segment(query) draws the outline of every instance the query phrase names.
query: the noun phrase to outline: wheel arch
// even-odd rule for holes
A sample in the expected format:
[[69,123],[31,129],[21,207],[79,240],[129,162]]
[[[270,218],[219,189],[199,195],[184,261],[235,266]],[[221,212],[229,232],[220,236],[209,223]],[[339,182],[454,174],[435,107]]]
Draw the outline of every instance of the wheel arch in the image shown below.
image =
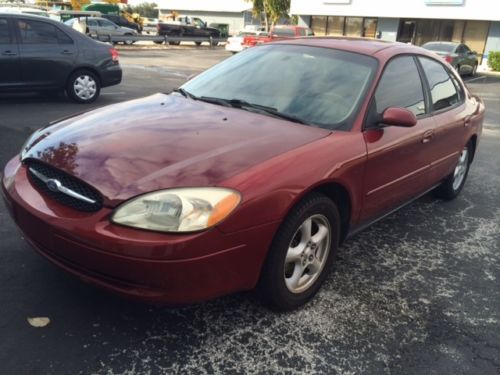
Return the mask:
[[341,244],[346,238],[350,228],[350,222],[352,215],[352,198],[350,193],[346,186],[340,182],[336,181],[324,181],[307,189],[296,198],[292,203],[286,213],[285,218],[291,210],[301,201],[305,199],[309,195],[314,192],[322,194],[331,199],[336,205],[339,211],[341,220],[340,227],[341,225],[340,242]]
[[341,223],[340,244],[344,241],[349,231],[350,221],[352,214],[352,205],[351,196],[347,188],[343,185],[337,182],[328,182],[315,187],[312,191],[318,192],[323,194],[330,198],[336,205],[339,211],[341,219]]
[[470,138],[468,142],[469,143],[471,144],[472,148],[471,153],[471,157],[470,162],[471,164],[474,159],[475,155],[477,146],[477,142],[478,138],[477,134],[473,134]]

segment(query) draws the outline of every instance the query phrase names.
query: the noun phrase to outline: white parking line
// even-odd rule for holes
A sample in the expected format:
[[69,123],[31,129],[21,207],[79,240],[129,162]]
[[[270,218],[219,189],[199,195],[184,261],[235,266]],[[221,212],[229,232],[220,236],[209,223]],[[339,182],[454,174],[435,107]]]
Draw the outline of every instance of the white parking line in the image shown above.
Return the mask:
[[480,76],[470,79],[465,80],[465,83],[471,82],[481,79],[486,79],[486,76]]
[[127,93],[125,92],[101,92],[101,95],[124,95]]

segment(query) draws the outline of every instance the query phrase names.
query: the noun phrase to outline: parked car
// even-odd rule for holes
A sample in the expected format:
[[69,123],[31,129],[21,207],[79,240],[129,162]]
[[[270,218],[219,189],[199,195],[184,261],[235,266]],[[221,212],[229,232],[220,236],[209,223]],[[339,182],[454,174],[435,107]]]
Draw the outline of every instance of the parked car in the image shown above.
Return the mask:
[[135,30],[138,33],[142,33],[142,26],[134,22],[127,20],[124,16],[120,15],[103,14],[102,17],[110,21],[119,26]]
[[[124,27],[119,26],[108,20],[104,18],[100,17],[89,17],[85,19],[86,25],[88,29],[88,33],[92,36],[96,36],[98,38],[107,38],[115,36],[134,36],[138,35],[136,30]],[[76,17],[65,22],[66,25],[73,27],[73,24],[78,20]],[[133,44],[135,42],[131,39],[132,40],[126,40],[122,43],[129,45]]]
[[277,25],[270,29],[269,34],[257,35],[254,36],[250,35],[244,37],[242,44],[244,49],[257,45],[275,41],[293,38],[308,36],[314,36],[314,34],[310,28],[301,26],[289,25]]
[[113,85],[120,84],[122,77],[122,71],[118,61],[118,52],[108,44],[95,41],[59,22],[42,17],[20,14],[0,13],[0,91],[50,91],[54,92],[65,91],[72,100],[82,103],[90,103],[98,98],[101,88]]
[[156,34],[157,32],[157,26],[159,22],[159,19],[155,18],[144,18],[143,29],[143,33],[152,34]]
[[35,132],[5,168],[1,186],[8,208],[30,244],[42,255],[60,267],[93,284],[130,297],[173,304],[194,302],[257,287],[266,301],[275,309],[288,310],[304,304],[317,292],[331,267],[337,247],[349,236],[428,191],[444,199],[455,199],[463,188],[479,142],[485,109],[482,100],[470,92],[450,66],[425,49],[409,45],[378,41],[303,38],[262,45],[237,54],[192,79],[173,93],[151,96],[102,108],[54,123]]
[[268,33],[264,31],[249,31],[243,30],[245,31],[241,31],[236,35],[228,38],[225,46],[225,50],[234,53],[240,52],[248,48],[249,46],[248,44],[244,44],[245,37],[250,36],[264,37],[268,37]]
[[471,50],[467,45],[459,43],[438,41],[434,42],[429,42],[421,46],[436,53],[440,56],[461,74],[465,74],[475,76],[479,62],[477,55],[477,52]]
[[[188,37],[189,38],[203,38],[208,40],[208,38],[218,39],[220,36],[220,32],[218,29],[207,26],[206,22],[196,17],[180,16],[174,21],[160,21],[157,25],[157,36],[164,36],[176,38]],[[172,40],[168,42],[171,45],[180,45],[180,40]],[[218,40],[214,40],[210,43],[214,46],[218,45]],[[202,40],[194,42],[197,45],[202,45]],[[163,42],[158,41],[154,43],[160,44]]]

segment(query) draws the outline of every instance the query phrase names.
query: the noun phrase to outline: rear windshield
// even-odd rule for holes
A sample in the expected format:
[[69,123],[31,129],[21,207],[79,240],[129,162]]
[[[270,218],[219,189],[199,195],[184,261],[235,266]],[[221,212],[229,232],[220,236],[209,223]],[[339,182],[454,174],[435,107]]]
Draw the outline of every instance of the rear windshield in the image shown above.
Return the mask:
[[277,28],[272,31],[272,34],[278,36],[287,36],[287,37],[291,36],[295,36],[295,32],[293,29],[285,28]]
[[371,82],[377,66],[376,60],[370,56],[327,48],[305,46],[272,44],[255,47],[226,60],[198,76],[183,86],[186,91],[198,97],[214,97],[226,100],[240,99],[250,103],[273,108],[282,113],[296,117],[309,124],[329,129],[341,129],[350,128],[351,121]]
[[423,45],[424,48],[430,50],[435,51],[450,52],[450,53],[454,51],[456,47],[457,46],[453,44],[433,43],[428,43]]

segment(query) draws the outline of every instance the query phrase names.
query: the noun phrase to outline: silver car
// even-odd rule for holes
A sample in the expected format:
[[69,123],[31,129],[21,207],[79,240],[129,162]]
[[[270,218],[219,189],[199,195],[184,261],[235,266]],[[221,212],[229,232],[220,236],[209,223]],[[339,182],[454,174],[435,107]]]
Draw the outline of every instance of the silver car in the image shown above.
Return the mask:
[[[137,31],[133,29],[128,28],[119,26],[112,22],[106,19],[98,17],[90,17],[85,19],[86,25],[88,30],[87,32],[92,36],[96,36],[101,39],[100,37],[121,36],[128,36],[126,35],[134,36],[138,35]],[[73,24],[77,21],[76,17],[65,22],[66,25],[73,27]],[[131,40],[127,40],[123,42],[126,44],[131,44],[135,42]]]
[[435,52],[451,65],[461,74],[467,74],[473,76],[476,74],[478,63],[477,53],[475,51],[471,51],[467,45],[459,43],[439,41],[425,43],[422,47],[428,50]]

